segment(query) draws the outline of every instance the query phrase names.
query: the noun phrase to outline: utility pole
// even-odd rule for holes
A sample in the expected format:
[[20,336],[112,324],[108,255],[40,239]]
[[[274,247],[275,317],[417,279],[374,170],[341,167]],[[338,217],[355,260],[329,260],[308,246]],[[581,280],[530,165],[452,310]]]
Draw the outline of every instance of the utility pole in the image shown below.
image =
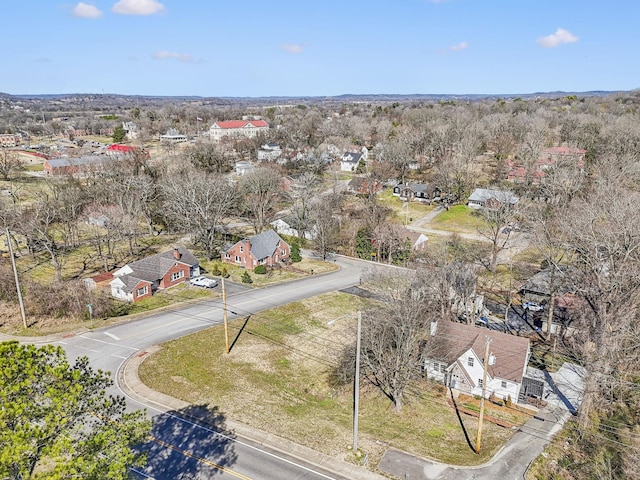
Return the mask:
[[5,234],[12,266],[17,292],[23,323],[24,328],[27,329],[28,328],[25,309],[21,292],[18,274],[16,265],[12,246],[11,239],[8,227],[5,227]]
[[483,421],[485,405],[486,386],[487,378],[487,374],[489,363],[490,347],[491,339],[487,337],[484,356],[484,369],[483,374],[482,393],[480,401],[479,423],[475,450],[477,454],[480,452]]
[[227,315],[226,294],[224,276],[221,276],[222,287],[223,307],[223,319],[224,325],[225,339],[226,353],[228,354],[230,351],[229,345],[228,326]]
[[356,350],[355,367],[354,390],[354,407],[353,430],[353,451],[357,456],[358,448],[358,426],[359,404],[359,381],[360,361],[361,339],[361,311],[357,311],[357,331]]

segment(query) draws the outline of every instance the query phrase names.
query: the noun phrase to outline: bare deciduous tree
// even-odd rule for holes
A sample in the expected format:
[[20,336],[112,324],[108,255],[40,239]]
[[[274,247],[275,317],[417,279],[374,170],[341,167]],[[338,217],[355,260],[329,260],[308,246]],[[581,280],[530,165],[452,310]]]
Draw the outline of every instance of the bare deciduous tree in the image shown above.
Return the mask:
[[0,148],[0,176],[5,180],[9,180],[11,176],[24,168],[24,162],[20,158],[18,154],[14,151]]
[[276,208],[283,192],[281,184],[281,177],[275,170],[268,168],[259,168],[244,176],[238,181],[238,186],[245,212],[245,213],[253,227],[256,234],[260,233],[267,224],[272,221],[276,212]]
[[186,172],[181,175],[169,176],[163,184],[164,198],[164,215],[179,229],[193,235],[193,241],[204,248],[208,257],[213,258],[216,245],[216,237],[223,229],[223,223],[232,212],[237,200],[237,189],[223,176],[190,172]]
[[488,264],[488,269],[493,272],[496,268],[498,259],[498,254],[506,248],[511,236],[512,230],[511,228],[504,229],[511,224],[515,218],[515,213],[509,200],[510,193],[504,191],[505,195],[497,199],[499,203],[495,208],[482,207],[476,212],[484,221],[482,226],[478,227],[478,233],[489,240],[491,243],[491,252]]
[[362,319],[362,351],[361,366],[366,377],[375,385],[393,402],[396,412],[402,411],[405,389],[420,375],[422,359],[421,343],[427,336],[430,322],[428,294],[422,281],[412,282],[404,279],[395,278],[391,283],[387,282],[386,295],[386,303],[364,312]]

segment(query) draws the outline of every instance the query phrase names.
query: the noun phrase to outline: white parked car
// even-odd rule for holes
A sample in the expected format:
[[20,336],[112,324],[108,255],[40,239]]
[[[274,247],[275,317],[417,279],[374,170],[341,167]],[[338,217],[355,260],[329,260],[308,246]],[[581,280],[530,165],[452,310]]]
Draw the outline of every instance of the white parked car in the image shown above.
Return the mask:
[[197,286],[207,288],[212,288],[216,287],[218,283],[216,280],[208,278],[204,276],[197,276],[190,280],[191,284]]
[[544,310],[544,306],[539,304],[535,302],[526,302],[522,305],[525,310],[529,310],[535,312],[542,311]]

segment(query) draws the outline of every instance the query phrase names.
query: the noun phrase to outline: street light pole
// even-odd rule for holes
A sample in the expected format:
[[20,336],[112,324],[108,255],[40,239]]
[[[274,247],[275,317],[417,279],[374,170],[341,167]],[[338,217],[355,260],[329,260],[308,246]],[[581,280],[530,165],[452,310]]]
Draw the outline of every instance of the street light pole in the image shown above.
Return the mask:
[[224,325],[225,343],[225,351],[228,355],[230,351],[229,343],[228,324],[227,313],[226,294],[224,277],[222,274],[221,279],[222,287],[223,309],[223,321]]
[[5,236],[8,247],[10,257],[16,286],[20,309],[24,328],[27,329],[28,327],[25,309],[21,291],[19,279],[14,255],[11,240],[10,233],[8,227],[5,227]]
[[483,382],[482,387],[482,393],[480,401],[480,405],[479,420],[477,436],[475,449],[476,453],[480,453],[482,432],[484,415],[485,405],[486,386],[487,380],[487,372],[489,364],[490,350],[491,339],[487,338],[485,349],[484,358]]
[[358,422],[359,400],[359,383],[360,361],[361,339],[361,312],[357,311],[357,330],[356,349],[355,368],[354,391],[354,407],[353,430],[353,450],[356,455],[358,454]]

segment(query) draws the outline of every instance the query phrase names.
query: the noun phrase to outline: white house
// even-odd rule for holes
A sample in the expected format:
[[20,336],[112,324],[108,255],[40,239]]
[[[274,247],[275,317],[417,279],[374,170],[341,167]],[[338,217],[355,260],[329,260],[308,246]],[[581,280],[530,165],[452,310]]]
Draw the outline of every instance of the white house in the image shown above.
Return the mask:
[[224,136],[232,136],[252,138],[256,137],[259,133],[268,131],[269,125],[263,120],[234,120],[230,121],[226,121],[216,122],[210,127],[209,132],[210,138],[214,141],[219,142]]
[[361,160],[366,163],[368,159],[368,150],[366,147],[362,147],[359,152],[351,151],[344,152],[341,158],[340,167],[341,171],[355,172],[357,168],[360,161]]
[[477,188],[470,196],[468,200],[468,206],[471,208],[483,208],[497,209],[504,206],[514,207],[518,202],[518,197],[511,192],[507,191],[487,189]]
[[253,172],[255,168],[253,164],[251,162],[245,161],[240,161],[235,163],[235,170],[237,175],[242,176],[247,174]]
[[188,139],[186,135],[180,134],[178,130],[174,128],[169,128],[166,134],[160,136],[161,142],[166,143],[179,143],[186,142]]
[[276,143],[269,143],[261,146],[257,153],[257,157],[259,161],[273,161],[277,159],[281,156],[282,152],[279,145]]
[[519,399],[523,380],[531,353],[528,339],[480,327],[444,320],[432,323],[431,336],[425,344],[425,361],[424,368],[427,376],[441,382],[450,387],[472,395],[482,395],[483,385],[483,361],[487,340],[489,343],[489,363],[487,373],[486,398],[492,395],[505,400],[509,398],[516,403]]
[[299,231],[290,225],[293,223],[290,219],[282,218],[274,221],[270,223],[270,224],[277,233],[280,234],[292,236],[300,238],[304,238],[308,240],[314,240],[317,235],[315,227],[312,228],[311,231],[305,232],[302,236]]

